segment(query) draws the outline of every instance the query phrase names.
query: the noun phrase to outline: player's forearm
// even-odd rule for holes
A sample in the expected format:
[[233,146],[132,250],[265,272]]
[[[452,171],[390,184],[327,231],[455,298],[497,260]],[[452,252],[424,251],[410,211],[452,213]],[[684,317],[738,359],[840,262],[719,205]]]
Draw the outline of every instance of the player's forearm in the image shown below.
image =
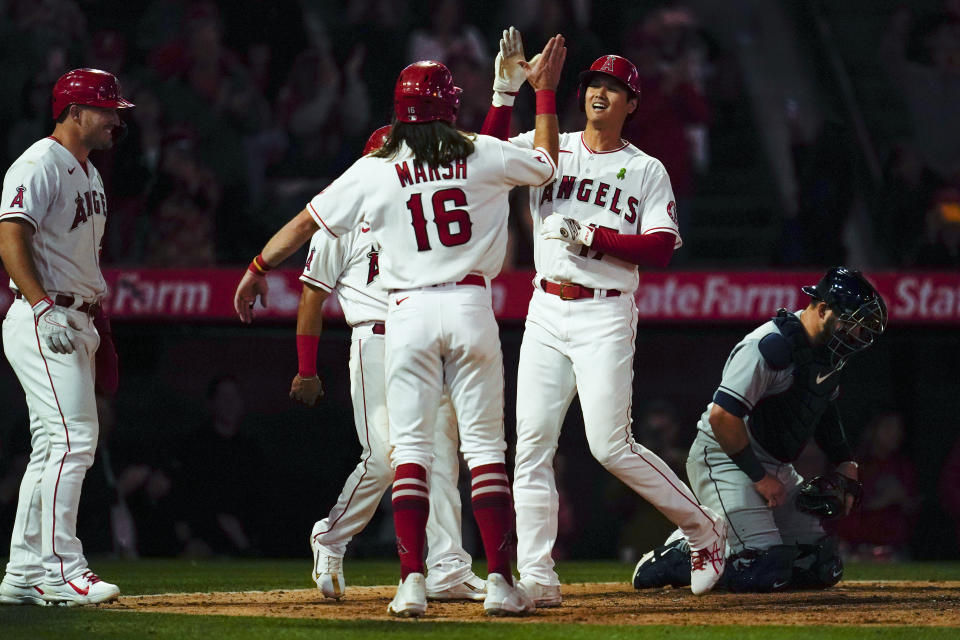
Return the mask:
[[538,113],[536,116],[536,127],[534,141],[534,148],[538,147],[546,150],[552,159],[554,164],[558,163],[559,155],[559,145],[558,120],[555,113]]
[[675,236],[666,232],[660,232],[646,235],[632,234],[619,234],[613,230],[599,227],[594,230],[591,246],[592,249],[637,265],[651,267],[666,267],[674,252]]
[[317,358],[319,338],[322,332],[322,307],[325,300],[330,294],[326,291],[305,283],[298,306],[296,340],[298,359],[298,375],[303,378],[311,378],[317,375]]
[[296,331],[297,335],[311,335],[318,336],[322,334],[323,324],[322,307],[329,293],[312,285],[304,284],[298,307]]
[[730,455],[738,453],[750,444],[744,421],[725,411],[711,411],[709,419],[714,435],[724,452]]
[[502,140],[507,140],[509,136],[511,119],[513,107],[505,105],[501,106],[491,105],[483,124],[480,133],[485,135],[489,135]]
[[293,254],[308,241],[317,230],[318,226],[305,208],[287,223],[267,242],[261,253],[263,260],[271,267],[276,267]]
[[36,268],[31,247],[31,241],[33,230],[28,224],[14,221],[0,222],[0,255],[5,269],[22,295],[33,305],[47,296]]
[[748,478],[755,483],[764,479],[766,472],[751,446],[744,420],[715,403],[708,418],[716,439],[723,450]]

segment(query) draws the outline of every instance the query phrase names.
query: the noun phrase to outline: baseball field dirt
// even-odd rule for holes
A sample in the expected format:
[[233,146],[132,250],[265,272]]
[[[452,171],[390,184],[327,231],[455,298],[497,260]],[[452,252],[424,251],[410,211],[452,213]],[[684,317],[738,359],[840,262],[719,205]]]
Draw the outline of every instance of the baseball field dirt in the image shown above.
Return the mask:
[[[574,623],[628,625],[863,625],[960,626],[960,582],[892,581],[847,581],[830,590],[773,594],[737,594],[720,592],[697,598],[685,589],[635,591],[624,583],[563,584],[564,605],[559,608],[538,610],[534,616],[506,620],[534,623]],[[128,596],[100,608],[185,614],[255,616],[349,620],[387,619],[386,607],[396,588],[392,586],[349,587],[346,598],[339,602],[324,599],[316,589]],[[425,619],[433,621],[477,621],[484,618],[482,603],[448,603],[430,602]]]

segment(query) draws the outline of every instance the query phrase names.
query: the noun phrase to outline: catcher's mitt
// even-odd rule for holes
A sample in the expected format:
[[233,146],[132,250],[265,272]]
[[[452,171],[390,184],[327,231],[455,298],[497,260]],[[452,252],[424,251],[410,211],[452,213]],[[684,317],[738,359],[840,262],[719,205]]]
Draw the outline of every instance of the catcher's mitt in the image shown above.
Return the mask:
[[854,499],[854,508],[858,505],[862,496],[862,483],[835,471],[828,474],[816,477],[803,483],[796,498],[796,506],[798,510],[826,519],[831,519],[843,516],[845,511],[845,497],[851,495]]

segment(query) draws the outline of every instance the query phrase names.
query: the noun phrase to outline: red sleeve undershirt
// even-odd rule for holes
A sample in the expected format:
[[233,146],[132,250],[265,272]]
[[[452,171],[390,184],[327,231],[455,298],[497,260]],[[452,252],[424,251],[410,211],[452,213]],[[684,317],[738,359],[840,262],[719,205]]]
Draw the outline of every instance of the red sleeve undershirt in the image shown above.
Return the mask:
[[491,105],[483,124],[480,133],[485,135],[489,135],[502,140],[508,140],[510,131],[510,123],[512,112],[512,106],[501,106],[499,107]]
[[620,234],[609,229],[597,228],[594,232],[592,243],[590,248],[595,251],[599,251],[637,265],[651,267],[666,267],[674,253],[675,235],[665,232],[660,232],[644,235]]

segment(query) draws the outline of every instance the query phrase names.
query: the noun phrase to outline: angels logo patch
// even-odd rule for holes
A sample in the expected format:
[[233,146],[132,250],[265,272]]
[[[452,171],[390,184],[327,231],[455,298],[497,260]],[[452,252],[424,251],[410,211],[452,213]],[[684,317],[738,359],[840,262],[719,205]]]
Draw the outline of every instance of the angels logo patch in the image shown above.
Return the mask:
[[678,220],[676,208],[676,205],[674,201],[670,201],[667,206],[667,211],[668,215],[672,221],[676,224],[678,224]]
[[316,249],[315,248],[311,248],[310,252],[307,258],[304,269],[305,271],[309,270],[313,259],[315,254]]
[[24,206],[24,194],[26,189],[22,184],[16,188],[17,192],[15,196],[9,206],[12,207],[18,207],[22,209]]

